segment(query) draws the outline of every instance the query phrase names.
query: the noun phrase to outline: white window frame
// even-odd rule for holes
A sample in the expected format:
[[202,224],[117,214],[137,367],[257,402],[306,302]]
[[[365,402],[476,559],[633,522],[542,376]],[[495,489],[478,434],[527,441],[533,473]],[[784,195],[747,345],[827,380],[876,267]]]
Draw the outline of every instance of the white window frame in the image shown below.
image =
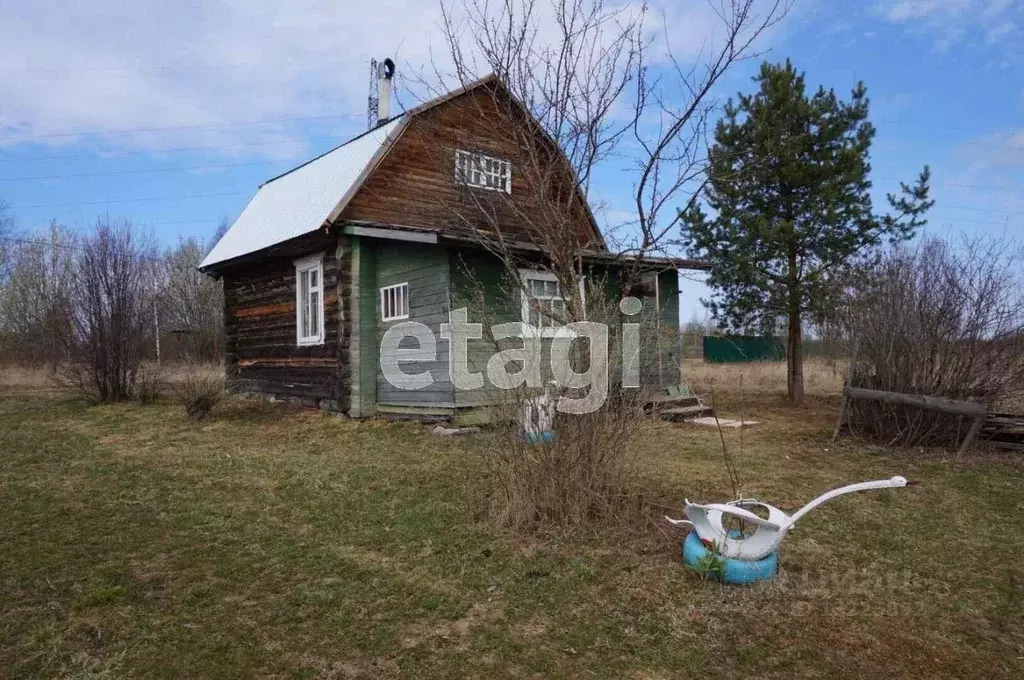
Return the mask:
[[[295,269],[296,320],[296,342],[298,346],[323,345],[325,337],[324,298],[323,253],[313,255],[298,259],[293,262]],[[317,286],[308,288],[307,295],[318,292],[317,312],[318,328],[316,334],[303,335],[303,316],[308,305],[308,300],[304,301],[302,291],[301,278],[304,274],[315,271],[317,275]]]
[[[455,154],[454,173],[457,182],[464,185],[491,191],[502,191],[508,194],[512,194],[512,166],[509,160],[461,149],[456,149]],[[493,169],[488,167],[488,164],[496,164]]]
[[[531,288],[530,284],[531,280],[552,281],[558,283],[558,277],[552,272],[543,270],[521,269],[519,271],[522,284],[521,293],[521,315],[523,323],[530,324],[531,300]],[[540,337],[549,337],[576,336],[574,332],[565,330],[563,325],[557,326],[542,326],[538,328]],[[584,320],[586,316],[585,279],[581,279],[579,283],[580,296],[584,309]],[[561,290],[561,284],[559,283],[560,300],[565,301],[564,294]]]
[[[381,320],[387,322],[408,319],[410,307],[409,296],[409,282],[404,282],[387,286],[381,287],[379,291]],[[395,302],[397,306],[397,300],[401,299],[403,304],[399,314],[391,316],[387,315],[388,299],[388,294],[392,291],[396,291]],[[401,292],[401,296],[396,294]]]

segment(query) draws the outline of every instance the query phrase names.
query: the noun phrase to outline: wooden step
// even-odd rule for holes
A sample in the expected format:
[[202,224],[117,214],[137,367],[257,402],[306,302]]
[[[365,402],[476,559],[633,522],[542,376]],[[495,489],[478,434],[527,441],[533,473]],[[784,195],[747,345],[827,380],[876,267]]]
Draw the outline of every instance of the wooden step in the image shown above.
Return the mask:
[[656,395],[650,399],[649,406],[660,409],[666,407],[670,408],[702,405],[700,399],[694,395],[679,396],[661,395]]
[[683,406],[660,409],[658,413],[664,420],[678,421],[707,416],[712,416],[714,413],[711,407],[701,404],[695,405]]

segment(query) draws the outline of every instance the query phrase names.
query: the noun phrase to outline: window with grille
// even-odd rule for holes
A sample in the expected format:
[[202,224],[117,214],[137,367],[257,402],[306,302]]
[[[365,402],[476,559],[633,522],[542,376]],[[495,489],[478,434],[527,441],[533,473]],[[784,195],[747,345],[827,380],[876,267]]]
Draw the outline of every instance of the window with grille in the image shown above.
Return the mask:
[[380,288],[380,299],[381,317],[382,321],[389,321],[407,319],[409,315],[408,282]]
[[491,157],[463,150],[457,150],[455,156],[455,175],[458,182],[469,186],[511,193],[511,164],[508,160]]
[[321,253],[314,256],[295,261],[296,273],[296,325],[298,345],[308,345],[323,344],[324,337],[323,262]]
[[[542,336],[555,336],[563,324],[566,312],[565,296],[555,274],[549,272],[533,270],[520,270],[523,282],[522,320],[539,329]],[[581,301],[584,292],[582,279],[580,285]]]

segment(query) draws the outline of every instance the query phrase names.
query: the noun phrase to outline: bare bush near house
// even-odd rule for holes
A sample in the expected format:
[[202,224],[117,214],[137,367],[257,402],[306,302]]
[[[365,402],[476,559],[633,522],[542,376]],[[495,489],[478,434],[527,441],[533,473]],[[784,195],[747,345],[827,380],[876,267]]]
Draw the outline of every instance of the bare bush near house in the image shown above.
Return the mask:
[[75,279],[75,252],[78,242],[71,230],[52,222],[47,231],[13,243],[7,253],[6,277],[0,290],[0,314],[3,318],[6,351],[20,363],[29,366],[55,365],[62,360],[74,329],[74,318],[72,296]]
[[224,374],[219,370],[211,370],[210,366],[191,361],[178,371],[170,382],[170,389],[180,403],[184,406],[187,415],[193,422],[206,418],[224,396],[226,389]]
[[496,523],[512,530],[525,532],[602,523],[620,524],[631,521],[642,508],[632,476],[633,446],[638,424],[644,417],[643,404],[637,394],[618,391],[597,411],[580,415],[558,414],[555,420],[552,442],[538,444],[527,442],[522,429],[522,410],[528,398],[536,396],[537,391],[518,390],[502,394],[493,410],[496,426],[482,438],[483,452],[493,484],[489,499],[489,514]]
[[[902,393],[930,395],[985,404],[990,408],[1024,391],[1024,297],[1021,286],[1021,253],[1013,244],[993,238],[966,239],[953,243],[931,237],[915,249],[897,249],[872,268],[854,290],[844,317],[844,329],[853,356],[849,379],[851,386]],[[858,400],[851,405],[850,425],[855,433],[889,444],[918,445],[948,445],[963,437],[969,426],[945,414],[913,408]]]
[[[644,24],[646,8],[608,5],[601,0],[501,2],[442,1],[446,43],[453,70],[434,64],[435,92],[451,90],[451,80],[466,86],[487,73],[495,73],[512,95],[497,97],[477,111],[471,99],[464,114],[487,126],[488,138],[498,143],[513,167],[513,193],[462,188],[455,199],[437,198],[452,230],[496,257],[506,271],[506,296],[515,301],[532,294],[518,272],[522,268],[546,270],[555,276],[564,305],[533,310],[545,317],[545,325],[595,320],[593,284],[583,262],[599,260],[622,273],[613,286],[602,286],[609,296],[634,295],[644,285],[643,257],[673,254],[679,207],[696,201],[705,172],[704,143],[708,120],[716,107],[709,93],[733,64],[751,55],[754,40],[784,16],[789,2],[765,2],[766,12],[756,13],[754,0],[729,0],[714,7],[722,29],[693,63],[683,65],[671,56],[668,43],[659,46]],[[637,390],[606,403],[596,414],[559,418],[559,443],[539,454],[523,450],[514,425],[504,433],[508,448],[499,459],[509,524],[523,527],[535,521],[574,524],[596,515],[618,495],[624,442],[639,424],[643,397]],[[618,154],[622,142],[628,139],[632,148],[628,161],[636,213],[608,238],[590,233],[587,195],[595,169]],[[439,128],[433,161],[441,167],[453,168],[455,141]],[[654,77],[646,62],[651,50],[669,52],[667,76]],[[509,413],[521,412],[528,391],[513,392]],[[589,346],[579,349],[581,365],[589,365]],[[619,313],[614,309],[604,317],[618,327]],[[612,340],[612,357],[619,348]]]
[[[609,328],[608,353],[610,357],[608,397],[595,411],[581,414],[558,413],[553,424],[554,441],[541,444],[527,442],[524,429],[524,411],[531,401],[546,391],[553,396],[579,398],[596,387],[576,388],[566,384],[549,385],[553,375],[549,363],[551,340],[541,340],[543,360],[539,370],[541,385],[523,385],[505,390],[486,382],[485,390],[493,425],[477,442],[494,487],[490,490],[488,510],[493,521],[514,531],[532,532],[592,524],[636,524],[645,510],[633,476],[633,442],[646,415],[647,392],[640,389],[621,389],[617,384],[622,371],[621,361],[623,331],[617,298],[606,290],[607,280],[588,280],[586,290],[588,320],[604,323]],[[511,373],[526,368],[510,354],[525,347],[523,339],[496,339],[491,331],[502,319],[502,310],[484,305],[484,291],[478,282],[466,297],[477,301],[467,305],[470,318],[482,322],[484,353],[470,348],[471,371],[485,371],[484,359],[503,361]],[[581,374],[589,369],[593,356],[576,342],[569,356],[574,371]],[[640,355],[631,358],[641,375],[655,371],[656,356],[641,349]],[[508,281],[500,297],[518,301],[518,281]],[[656,330],[640,322],[640,335],[652,336]]]
[[73,316],[73,332],[66,341],[65,362],[61,369],[64,380],[96,401],[114,402],[132,398],[146,344],[151,341],[154,303],[154,274],[155,248],[147,238],[133,231],[130,221],[113,222],[109,218],[98,221],[92,233],[83,239],[75,260],[75,275],[71,293]]

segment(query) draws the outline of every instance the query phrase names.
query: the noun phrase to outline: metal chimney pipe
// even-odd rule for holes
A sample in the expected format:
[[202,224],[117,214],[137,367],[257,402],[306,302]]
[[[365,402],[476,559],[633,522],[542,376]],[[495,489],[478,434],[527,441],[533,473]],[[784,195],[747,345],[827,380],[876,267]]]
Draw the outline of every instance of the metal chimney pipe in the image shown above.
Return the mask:
[[395,64],[392,59],[387,58],[378,66],[378,110],[377,125],[381,124],[387,121],[390,117],[390,108],[392,89],[392,82],[395,72]]

